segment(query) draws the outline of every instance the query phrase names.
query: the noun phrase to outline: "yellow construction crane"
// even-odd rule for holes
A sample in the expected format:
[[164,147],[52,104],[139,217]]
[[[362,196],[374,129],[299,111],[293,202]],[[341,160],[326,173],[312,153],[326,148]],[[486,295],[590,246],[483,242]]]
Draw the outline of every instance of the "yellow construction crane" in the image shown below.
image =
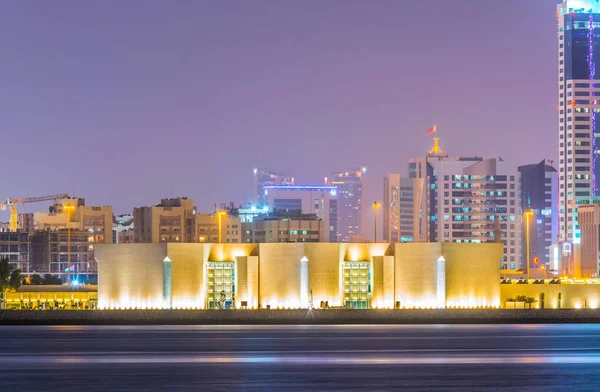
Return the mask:
[[68,198],[68,194],[57,194],[48,196],[25,198],[9,198],[6,202],[0,203],[0,210],[6,210],[10,207],[10,230],[15,232],[18,228],[18,218],[17,205],[22,204],[34,203],[38,202],[54,200],[65,198]]

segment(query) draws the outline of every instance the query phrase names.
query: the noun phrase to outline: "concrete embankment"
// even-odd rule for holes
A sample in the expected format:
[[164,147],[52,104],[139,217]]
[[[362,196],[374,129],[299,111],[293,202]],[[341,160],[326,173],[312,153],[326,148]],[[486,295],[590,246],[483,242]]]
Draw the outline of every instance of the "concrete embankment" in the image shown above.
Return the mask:
[[227,310],[223,311],[181,310],[117,310],[87,311],[20,311],[12,310],[0,311],[0,325],[238,325],[249,324],[253,325],[270,324],[274,325],[297,324],[523,324],[546,323],[600,323],[600,310],[590,309],[480,309],[458,310],[451,309],[443,310],[324,310],[318,309],[313,311],[301,310]]

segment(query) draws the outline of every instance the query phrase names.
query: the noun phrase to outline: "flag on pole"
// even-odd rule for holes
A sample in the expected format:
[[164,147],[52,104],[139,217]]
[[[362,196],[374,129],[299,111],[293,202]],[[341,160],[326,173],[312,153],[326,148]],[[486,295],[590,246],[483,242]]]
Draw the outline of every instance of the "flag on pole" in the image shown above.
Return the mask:
[[426,135],[430,135],[436,132],[437,130],[436,125],[435,125],[432,127],[428,130],[427,129]]

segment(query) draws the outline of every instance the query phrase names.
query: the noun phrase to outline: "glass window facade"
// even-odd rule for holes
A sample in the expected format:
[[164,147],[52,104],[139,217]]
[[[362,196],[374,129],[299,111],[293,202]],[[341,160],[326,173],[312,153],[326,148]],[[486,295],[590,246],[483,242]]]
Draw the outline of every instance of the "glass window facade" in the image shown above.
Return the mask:
[[358,309],[368,309],[369,307],[371,294],[371,279],[370,262],[366,261],[360,261],[356,262],[344,262],[343,269],[343,280],[344,302],[345,306],[348,307]]
[[209,261],[207,264],[207,309],[233,308],[235,300],[235,271],[234,262],[215,262]]

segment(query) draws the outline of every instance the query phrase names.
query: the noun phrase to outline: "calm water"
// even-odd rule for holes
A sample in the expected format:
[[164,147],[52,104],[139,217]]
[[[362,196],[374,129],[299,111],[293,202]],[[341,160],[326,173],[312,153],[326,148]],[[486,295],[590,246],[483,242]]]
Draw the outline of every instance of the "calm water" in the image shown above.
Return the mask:
[[248,390],[271,391],[361,390],[365,391],[396,390],[514,391],[519,390],[544,391],[600,391],[600,325],[551,325],[441,326],[328,326],[100,327],[0,327],[0,391],[131,391],[169,390],[176,391]]

